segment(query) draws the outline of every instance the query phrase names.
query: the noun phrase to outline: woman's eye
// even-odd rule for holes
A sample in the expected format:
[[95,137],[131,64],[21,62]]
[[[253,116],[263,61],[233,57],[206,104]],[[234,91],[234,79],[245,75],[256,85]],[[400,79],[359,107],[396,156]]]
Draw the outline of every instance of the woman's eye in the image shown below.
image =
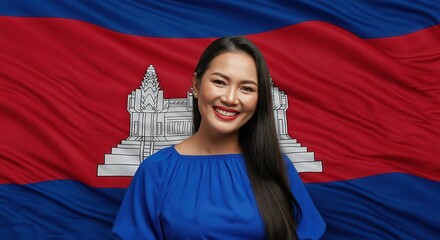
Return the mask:
[[213,80],[213,83],[220,85],[225,85],[224,81],[220,80]]
[[254,92],[254,89],[250,87],[242,87],[242,90],[246,92]]

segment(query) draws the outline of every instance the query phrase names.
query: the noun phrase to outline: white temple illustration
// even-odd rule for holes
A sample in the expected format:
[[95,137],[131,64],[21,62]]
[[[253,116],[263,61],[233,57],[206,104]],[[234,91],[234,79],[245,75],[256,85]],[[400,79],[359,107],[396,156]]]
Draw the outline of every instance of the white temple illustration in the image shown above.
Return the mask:
[[[98,164],[97,176],[133,176],[142,161],[154,153],[164,148],[180,142],[189,137],[192,133],[192,93],[188,91],[186,98],[182,98],[164,99],[163,92],[160,88],[158,79],[155,68],[150,64],[145,74],[140,87],[128,95],[127,105],[127,109],[130,114],[130,130],[129,137],[112,149],[111,154],[105,154],[105,160],[104,164]],[[287,95],[272,84],[273,108],[281,149],[291,160],[298,172],[323,172],[322,162],[314,160],[314,152],[307,152],[307,147],[301,146],[296,139],[292,139],[288,134],[286,113],[288,106]]]

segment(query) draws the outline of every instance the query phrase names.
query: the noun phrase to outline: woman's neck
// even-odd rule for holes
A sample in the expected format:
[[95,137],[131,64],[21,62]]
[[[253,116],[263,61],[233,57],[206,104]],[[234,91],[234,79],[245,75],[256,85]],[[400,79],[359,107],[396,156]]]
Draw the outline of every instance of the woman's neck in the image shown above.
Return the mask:
[[183,154],[192,155],[209,155],[226,154],[230,154],[241,153],[241,151],[237,133],[225,135],[214,134],[200,129],[199,131],[189,138],[176,146],[179,152]]

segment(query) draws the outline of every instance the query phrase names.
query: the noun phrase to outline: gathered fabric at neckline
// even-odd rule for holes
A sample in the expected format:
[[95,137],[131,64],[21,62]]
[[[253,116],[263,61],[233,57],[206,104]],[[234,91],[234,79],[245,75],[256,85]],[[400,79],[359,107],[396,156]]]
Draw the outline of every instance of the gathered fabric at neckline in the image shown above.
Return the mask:
[[201,159],[205,160],[214,159],[224,159],[228,158],[243,159],[243,155],[240,153],[221,154],[215,154],[209,155],[211,154],[203,155],[188,155],[179,153],[175,148],[175,145],[172,145],[171,148],[174,153],[180,158],[189,159]]

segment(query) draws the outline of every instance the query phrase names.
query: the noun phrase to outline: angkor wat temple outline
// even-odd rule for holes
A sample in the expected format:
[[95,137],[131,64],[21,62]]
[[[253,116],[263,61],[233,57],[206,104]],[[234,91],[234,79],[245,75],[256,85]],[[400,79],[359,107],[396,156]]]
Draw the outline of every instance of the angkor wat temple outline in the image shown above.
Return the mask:
[[[142,161],[152,154],[163,148],[176,144],[189,137],[192,133],[192,92],[188,91],[186,98],[182,98],[164,99],[163,92],[160,88],[158,79],[155,68],[150,64],[145,74],[140,87],[128,95],[127,105],[127,109],[130,114],[130,133],[128,138],[112,149],[111,154],[105,154],[105,160],[104,164],[98,164],[97,173],[98,176],[133,176]],[[288,106],[287,95],[272,84],[272,91],[274,115],[281,148],[284,153],[288,156],[294,165],[298,172],[322,172],[322,162],[314,160],[314,152],[308,152],[306,147],[301,146],[296,139],[292,139],[288,134],[286,113]]]

